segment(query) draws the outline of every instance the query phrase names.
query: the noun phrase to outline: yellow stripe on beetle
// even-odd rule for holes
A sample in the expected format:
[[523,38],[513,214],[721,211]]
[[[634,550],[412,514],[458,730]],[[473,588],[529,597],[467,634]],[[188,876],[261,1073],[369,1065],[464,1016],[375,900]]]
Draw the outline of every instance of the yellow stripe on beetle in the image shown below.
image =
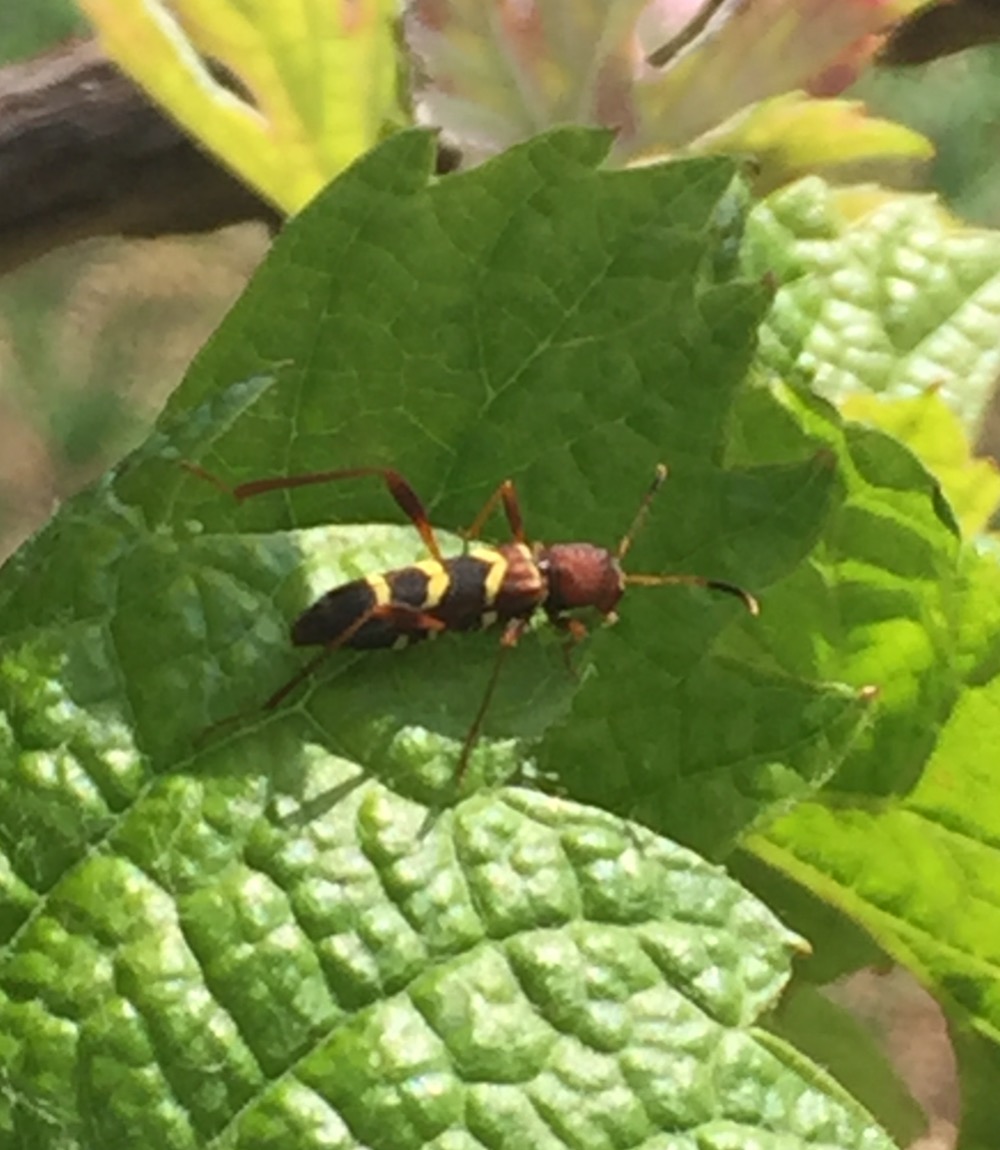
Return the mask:
[[388,582],[383,575],[370,575],[365,579],[374,596],[374,601],[373,606],[384,606],[388,604],[392,601],[391,590]]
[[475,548],[469,552],[471,557],[488,565],[484,586],[485,603],[489,605],[495,602],[501,590],[508,568],[508,562],[499,551],[491,548]]
[[445,567],[434,559],[422,561],[412,564],[412,567],[424,573],[428,578],[428,583],[422,609],[427,610],[438,606],[446,594],[450,584],[450,577]]
[[451,629],[464,631],[504,622],[498,654],[477,711],[463,741],[455,773],[456,785],[461,782],[489,711],[505,653],[517,645],[534,613],[540,609],[574,642],[586,636],[586,628],[571,612],[590,607],[610,623],[627,585],[653,587],[680,584],[709,588],[739,598],[752,615],[759,613],[756,599],[737,585],[695,574],[622,574],[622,562],[668,472],[664,464],[658,465],[630,525],[614,550],[584,541],[547,545],[527,542],[514,481],[507,479],[499,485],[478,513],[464,539],[474,538],[501,504],[514,541],[495,547],[466,545],[462,554],[445,559],[420,498],[400,473],[390,468],[363,466],[254,480],[232,487],[194,463],[185,467],[241,501],[247,497],[317,483],[366,476],[379,476],[396,504],[416,529],[431,558],[389,572],[354,579],[330,590],[298,616],[292,626],[292,643],[297,646],[320,646],[324,649],[264,701],[264,710],[274,709],[332,652],[344,647],[361,650],[405,646]]

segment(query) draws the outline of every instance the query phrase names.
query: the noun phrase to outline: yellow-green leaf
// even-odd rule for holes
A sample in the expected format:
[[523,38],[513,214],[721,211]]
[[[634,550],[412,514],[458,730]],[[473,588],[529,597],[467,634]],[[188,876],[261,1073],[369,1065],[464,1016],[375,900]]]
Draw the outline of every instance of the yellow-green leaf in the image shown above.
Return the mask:
[[[149,0],[80,0],[109,55],[183,126],[278,207],[289,213],[299,210],[331,178],[372,145],[398,109],[394,33],[395,5],[389,0],[301,0],[293,5],[262,0],[178,0],[169,7]],[[219,65],[235,79],[238,91],[220,79]]]
[[[842,89],[830,83],[830,72],[843,68],[845,58],[855,61],[850,71],[857,73],[859,46],[921,5],[921,0],[814,0],[762,0],[758,3],[704,5],[697,21],[702,25],[686,46],[674,52],[661,69],[645,75],[635,90],[637,128],[628,151],[631,158],[669,151],[712,133],[749,109],[783,95],[804,91],[834,94]],[[660,59],[663,51],[653,51],[654,58]]]
[[972,456],[968,438],[957,415],[946,405],[936,388],[930,388],[917,396],[905,397],[856,393],[845,397],[841,409],[849,418],[876,426],[906,443],[939,481],[966,536],[972,536],[984,530],[1000,501],[1000,474],[992,460]]
[[762,101],[739,113],[725,124],[695,141],[690,150],[696,153],[748,153],[753,155],[758,169],[757,184],[764,188],[772,188],[813,171],[878,159],[927,160],[933,155],[933,147],[926,138],[898,123],[868,116],[861,102],[842,100],[816,100],[801,92],[791,92]]

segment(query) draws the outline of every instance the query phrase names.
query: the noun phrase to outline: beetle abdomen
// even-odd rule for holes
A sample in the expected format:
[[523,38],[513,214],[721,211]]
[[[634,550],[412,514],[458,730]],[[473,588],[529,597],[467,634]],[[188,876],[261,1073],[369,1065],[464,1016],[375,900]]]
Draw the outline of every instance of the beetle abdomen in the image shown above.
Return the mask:
[[[528,616],[544,598],[545,587],[527,549],[514,546],[500,549],[481,547],[442,562],[429,560],[338,586],[321,597],[298,618],[292,628],[292,641],[296,646],[332,644],[339,639],[342,646],[360,649],[400,647],[425,638],[433,631],[419,624],[419,615],[431,616],[451,631],[470,631],[516,616]],[[380,607],[408,607],[413,613],[412,625],[405,614],[396,612],[395,616],[363,618]],[[358,628],[346,639],[340,639],[354,627]]]
[[[342,585],[326,593],[296,619],[291,629],[291,639],[295,646],[324,645],[333,642],[368,612],[378,605],[378,588],[372,579],[358,579]],[[391,647],[399,633],[390,620],[374,618],[366,621],[344,645],[364,649]]]

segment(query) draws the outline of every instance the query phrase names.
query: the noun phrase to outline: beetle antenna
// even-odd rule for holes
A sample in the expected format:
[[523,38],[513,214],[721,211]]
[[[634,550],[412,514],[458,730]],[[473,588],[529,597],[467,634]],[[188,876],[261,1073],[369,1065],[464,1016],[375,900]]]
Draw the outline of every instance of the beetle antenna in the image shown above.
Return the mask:
[[619,561],[623,559],[630,548],[635,536],[641,528],[646,518],[653,499],[667,477],[668,471],[667,466],[661,463],[656,466],[653,480],[645,493],[635,516],[629,528],[621,540],[617,549],[616,556]]
[[[682,584],[698,586],[724,593],[740,599],[750,614],[755,616],[759,614],[759,603],[753,595],[737,585],[696,575],[680,574],[626,574],[624,578],[625,585],[644,586],[660,586],[672,584]],[[651,503],[667,477],[668,470],[665,464],[661,463],[656,467],[653,479],[642,499],[633,521],[618,546],[616,557],[620,562],[628,552],[636,535],[643,525],[648,514]]]
[[756,616],[760,611],[759,602],[752,594],[737,585],[696,575],[678,574],[653,575],[649,574],[625,574],[624,578],[627,585],[644,586],[660,586],[672,584],[682,584],[698,586],[728,594],[740,599],[750,614]]

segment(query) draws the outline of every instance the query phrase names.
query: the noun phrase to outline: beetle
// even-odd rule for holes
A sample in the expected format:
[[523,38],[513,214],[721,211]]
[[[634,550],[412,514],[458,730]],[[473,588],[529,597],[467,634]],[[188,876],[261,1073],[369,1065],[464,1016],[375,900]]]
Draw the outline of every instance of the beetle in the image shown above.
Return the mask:
[[[322,646],[322,650],[262,704],[264,710],[274,709],[333,652],[343,647],[366,650],[404,647],[446,631],[469,632],[497,625],[502,627],[498,655],[462,747],[456,770],[456,782],[462,779],[491,702],[506,654],[516,646],[536,612],[542,609],[551,624],[567,635],[566,653],[589,633],[576,611],[594,609],[606,625],[617,621],[616,609],[628,586],[696,585],[738,597],[753,616],[760,610],[756,598],[733,583],[690,574],[627,574],[621,566],[668,472],[665,465],[659,464],[630,525],[614,550],[588,542],[544,543],[527,539],[515,484],[508,478],[495,489],[463,536],[466,545],[460,555],[444,557],[422,501],[400,473],[390,468],[359,467],[257,479],[232,487],[197,464],[185,463],[185,468],[241,501],[269,492],[355,478],[378,477],[419,534],[430,558],[396,569],[345,582],[324,594],[293,621],[290,638],[294,646]],[[513,539],[493,546],[474,542],[498,505],[502,507]]]

